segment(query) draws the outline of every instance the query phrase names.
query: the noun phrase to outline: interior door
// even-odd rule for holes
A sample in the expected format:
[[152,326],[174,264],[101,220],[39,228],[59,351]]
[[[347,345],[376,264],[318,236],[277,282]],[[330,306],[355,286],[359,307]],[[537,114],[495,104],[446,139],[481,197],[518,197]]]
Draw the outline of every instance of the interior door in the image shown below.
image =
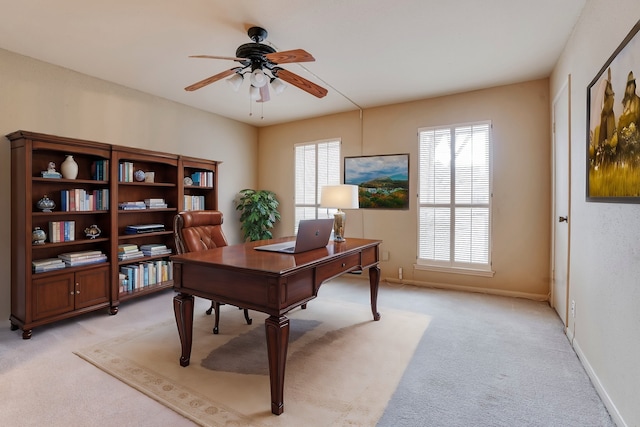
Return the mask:
[[551,305],[556,309],[566,328],[567,324],[569,285],[569,268],[570,196],[570,178],[571,174],[570,161],[570,74],[565,83],[553,102],[553,181],[554,185],[553,216],[553,225],[552,229],[553,237],[552,275]]

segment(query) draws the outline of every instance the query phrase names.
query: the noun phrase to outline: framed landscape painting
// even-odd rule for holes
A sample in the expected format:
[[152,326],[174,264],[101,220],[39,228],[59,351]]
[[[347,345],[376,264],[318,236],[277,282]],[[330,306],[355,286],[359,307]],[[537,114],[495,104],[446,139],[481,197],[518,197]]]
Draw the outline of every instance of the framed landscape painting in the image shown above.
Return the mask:
[[359,186],[359,208],[386,209],[409,209],[409,154],[394,154],[392,155],[380,155],[353,157],[344,157],[344,183]]
[[600,70],[587,89],[587,162],[586,201],[640,203],[640,97],[637,92],[636,76],[640,76],[640,20],[631,31]]

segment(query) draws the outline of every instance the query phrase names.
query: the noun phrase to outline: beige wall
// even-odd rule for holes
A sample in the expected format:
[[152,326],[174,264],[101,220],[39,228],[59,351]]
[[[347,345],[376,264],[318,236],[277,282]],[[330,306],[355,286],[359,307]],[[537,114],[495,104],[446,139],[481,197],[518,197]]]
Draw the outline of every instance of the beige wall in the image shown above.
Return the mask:
[[[219,171],[219,205],[225,216],[224,230],[231,242],[241,242],[239,223],[232,203],[236,193],[243,188],[256,186],[257,180],[257,131],[254,127],[191,108],[5,51],[0,49],[0,136],[20,129],[194,156],[222,161]],[[8,320],[10,313],[10,210],[8,206],[0,212],[0,322],[9,328]],[[0,198],[9,204],[11,179],[10,144],[3,136],[4,143],[0,144]]]
[[451,96],[364,110],[361,117],[358,111],[261,128],[259,132],[259,184],[261,188],[275,191],[281,202],[282,221],[276,230],[276,235],[292,235],[294,222],[293,207],[293,147],[295,143],[335,138],[342,138],[342,156],[410,153],[410,192],[417,195],[417,131],[421,127],[489,120],[493,122],[494,164],[493,189],[493,268],[496,274],[492,278],[455,274],[434,273],[414,270],[417,251],[417,209],[414,197],[408,211],[368,210],[348,211],[346,236],[382,239],[381,251],[389,251],[389,260],[381,263],[382,277],[397,278],[398,270],[402,266],[404,279],[421,283],[443,284],[512,295],[546,298],[549,292],[550,204],[550,105],[548,80],[544,79]]
[[[636,0],[590,0],[587,4],[553,73],[550,82],[552,98],[559,92],[568,75],[571,74],[571,163],[570,274],[569,301],[575,300],[575,318],[569,317],[568,336],[618,425],[640,426],[640,406],[637,401],[640,394],[640,309],[640,254],[640,204],[589,203],[585,202],[586,168],[586,88],[638,20],[640,16],[640,3]],[[614,87],[616,105],[621,102],[624,86]],[[637,68],[633,70],[637,80],[640,76],[640,55],[635,51]]]

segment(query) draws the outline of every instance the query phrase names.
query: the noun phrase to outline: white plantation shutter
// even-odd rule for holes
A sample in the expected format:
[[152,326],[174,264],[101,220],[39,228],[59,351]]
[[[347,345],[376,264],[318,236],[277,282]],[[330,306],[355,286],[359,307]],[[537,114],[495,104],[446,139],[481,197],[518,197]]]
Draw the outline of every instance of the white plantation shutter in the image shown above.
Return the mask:
[[419,191],[418,264],[455,268],[466,268],[482,270],[490,270],[490,209],[491,193],[490,136],[491,126],[490,122],[473,123],[475,124],[419,129]]
[[298,222],[303,219],[329,218],[330,211],[325,208],[319,208],[321,188],[327,185],[335,185],[340,184],[340,140],[335,140],[302,144],[296,144],[294,148],[295,152],[295,232],[297,232]]

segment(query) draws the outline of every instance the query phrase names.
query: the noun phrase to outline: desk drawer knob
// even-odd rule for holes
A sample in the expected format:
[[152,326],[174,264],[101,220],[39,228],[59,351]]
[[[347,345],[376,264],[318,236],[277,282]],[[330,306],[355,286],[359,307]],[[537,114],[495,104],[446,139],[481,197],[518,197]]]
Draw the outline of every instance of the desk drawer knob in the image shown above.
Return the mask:
[[346,263],[342,263],[342,265],[340,266],[345,267],[346,265]]

